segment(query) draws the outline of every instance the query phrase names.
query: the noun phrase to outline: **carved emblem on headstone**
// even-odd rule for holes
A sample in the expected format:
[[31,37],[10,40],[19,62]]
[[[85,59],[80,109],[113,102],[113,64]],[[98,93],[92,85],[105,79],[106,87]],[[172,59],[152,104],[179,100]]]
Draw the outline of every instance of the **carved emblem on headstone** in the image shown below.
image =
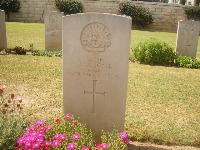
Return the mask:
[[88,51],[95,52],[104,52],[111,44],[111,34],[109,29],[104,25],[100,23],[96,22],[86,25],[83,29],[80,38],[82,46]]

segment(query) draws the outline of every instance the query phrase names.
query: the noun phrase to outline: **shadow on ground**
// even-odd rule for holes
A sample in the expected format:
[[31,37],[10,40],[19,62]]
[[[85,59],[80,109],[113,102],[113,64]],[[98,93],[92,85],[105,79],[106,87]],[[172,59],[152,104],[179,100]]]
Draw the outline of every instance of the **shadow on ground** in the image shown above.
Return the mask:
[[170,150],[165,148],[160,148],[152,146],[138,145],[128,145],[128,149],[126,150]]

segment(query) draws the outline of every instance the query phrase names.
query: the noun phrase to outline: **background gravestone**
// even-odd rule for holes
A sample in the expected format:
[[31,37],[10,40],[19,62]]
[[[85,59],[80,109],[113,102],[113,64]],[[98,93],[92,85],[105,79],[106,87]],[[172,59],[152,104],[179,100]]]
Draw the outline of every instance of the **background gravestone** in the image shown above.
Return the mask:
[[56,50],[62,50],[62,18],[64,14],[63,12],[50,11],[52,12],[45,12],[44,16],[45,32],[45,50],[51,50],[49,51]]
[[109,131],[113,129],[114,125],[120,131],[124,131],[125,112],[127,88],[130,43],[131,23],[131,18],[124,16],[113,15],[109,14],[89,13],[85,14],[80,14],[63,17],[63,101],[64,113],[71,113],[79,117],[81,122],[85,123],[91,129],[92,129],[98,139],[102,129],[105,131]]
[[0,10],[0,50],[7,48],[7,44],[6,33],[5,18],[5,12],[2,10]]
[[198,42],[200,25],[199,21],[187,20],[182,21],[182,20],[178,22],[177,38],[176,47],[176,52],[179,54],[177,55],[188,56],[196,57]]

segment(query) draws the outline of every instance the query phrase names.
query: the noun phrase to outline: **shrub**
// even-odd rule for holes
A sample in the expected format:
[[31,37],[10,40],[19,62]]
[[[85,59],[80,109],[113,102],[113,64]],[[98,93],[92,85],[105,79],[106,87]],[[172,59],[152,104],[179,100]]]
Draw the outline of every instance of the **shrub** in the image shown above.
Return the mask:
[[200,63],[197,59],[193,57],[183,56],[179,56],[177,57],[175,62],[178,67],[189,68],[200,68]]
[[[112,133],[112,136],[108,133],[108,137],[112,137],[113,137],[112,141],[110,140],[106,140],[109,138],[105,138],[105,134],[103,139],[104,143],[98,144],[95,145],[95,143],[93,135],[91,131],[87,130],[87,128],[82,124],[77,121],[79,120],[75,120],[72,114],[66,114],[64,117],[47,121],[41,120],[38,121],[34,124],[29,127],[22,137],[20,137],[17,141],[18,147],[16,148],[21,149],[36,149],[34,150],[46,149],[50,150],[51,149],[59,149],[76,150],[74,149],[80,150],[103,149],[105,148],[109,150],[118,149],[126,147],[126,143],[122,141],[126,140],[127,141],[129,140],[128,139],[125,134],[119,133],[117,131]],[[117,142],[118,142],[116,148],[116,144],[111,142]],[[105,143],[106,142],[110,142],[111,143]],[[30,141],[31,138],[31,143]]]
[[142,27],[144,27],[148,25],[153,23],[153,17],[151,13],[150,13],[148,9],[141,6],[138,6],[134,5],[130,2],[122,2],[120,5],[119,9],[120,13],[131,17],[132,19],[132,23]]
[[3,150],[11,150],[15,149],[16,141],[22,134],[24,131],[25,125],[22,119],[21,120],[20,112],[22,107],[21,105],[22,99],[20,98],[14,98],[14,94],[11,94],[11,98],[10,98],[6,101],[3,97],[4,87],[0,86],[0,149]]
[[19,12],[20,6],[20,0],[0,0],[0,9],[4,10],[6,15],[7,15],[8,21],[11,13],[15,13]]
[[22,47],[17,46],[13,49],[14,53],[15,53],[19,55],[26,55],[26,51],[28,51]]
[[200,7],[196,6],[188,6],[190,7],[185,7],[184,9],[188,19],[193,19],[197,21],[200,21]]
[[180,0],[180,4],[185,5],[186,0]]
[[62,51],[38,51],[34,50],[33,52],[32,50],[32,55],[35,56],[42,56],[55,57],[62,57]]
[[137,61],[138,61],[141,63],[151,64],[162,65],[173,65],[175,60],[176,54],[171,46],[164,42],[162,42],[152,38],[148,41],[143,42],[138,44],[135,49],[133,49],[131,58],[132,58],[133,61],[134,59]]
[[65,15],[80,13],[83,11],[83,6],[81,2],[80,1],[72,0],[55,0],[55,3],[56,7],[60,10],[58,11],[64,12]]

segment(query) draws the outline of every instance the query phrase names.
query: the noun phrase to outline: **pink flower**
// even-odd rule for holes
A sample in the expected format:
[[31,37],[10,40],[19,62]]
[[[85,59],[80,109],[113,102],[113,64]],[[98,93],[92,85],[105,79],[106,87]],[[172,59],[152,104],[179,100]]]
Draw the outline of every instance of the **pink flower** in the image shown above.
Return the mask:
[[128,136],[127,136],[126,132],[120,132],[119,135],[123,141],[124,143],[128,144],[129,142]]
[[129,144],[129,139],[127,138],[125,139],[123,139],[123,141],[125,144]]
[[56,122],[59,123],[62,121],[60,119],[56,119]]
[[47,131],[52,129],[54,127],[50,125],[46,127],[46,129]]
[[96,148],[98,149],[102,148],[102,145],[100,144],[96,144]]
[[67,149],[70,150],[75,150],[76,147],[74,142],[71,143],[70,142],[67,146]]
[[108,148],[110,146],[106,143],[102,143],[101,146],[103,148]]
[[45,150],[51,150],[50,147],[45,147]]
[[81,138],[81,137],[80,133],[74,133],[76,134],[72,135],[72,139],[75,140],[77,140]]
[[67,114],[63,117],[67,120],[68,120],[72,118],[72,114],[68,113],[70,114]]
[[25,143],[25,139],[23,138],[19,138],[17,141],[18,145],[20,146]]
[[44,120],[40,120],[35,123],[35,124],[39,126],[42,125],[46,124],[45,123],[45,121]]
[[29,130],[32,131],[36,131],[36,127],[33,125],[29,127]]
[[60,134],[58,133],[56,133],[53,138],[55,140],[59,140]]
[[33,145],[33,149],[39,149],[40,145],[40,142],[35,142]]
[[30,143],[29,141],[25,143],[25,149],[30,149],[32,146],[31,141]]
[[77,122],[73,122],[73,125],[77,125]]
[[38,130],[39,133],[44,133],[45,129],[45,127],[41,126]]
[[51,146],[51,142],[49,141],[44,141],[41,145],[43,148]]
[[88,150],[90,149],[86,146],[81,149],[82,150]]
[[60,142],[59,140],[55,140],[52,142],[52,146],[55,147],[59,147],[61,143]]
[[126,132],[121,132],[120,131],[119,136],[123,139],[127,138],[127,136]]
[[59,138],[62,142],[63,141],[67,138],[66,134],[60,134]]

